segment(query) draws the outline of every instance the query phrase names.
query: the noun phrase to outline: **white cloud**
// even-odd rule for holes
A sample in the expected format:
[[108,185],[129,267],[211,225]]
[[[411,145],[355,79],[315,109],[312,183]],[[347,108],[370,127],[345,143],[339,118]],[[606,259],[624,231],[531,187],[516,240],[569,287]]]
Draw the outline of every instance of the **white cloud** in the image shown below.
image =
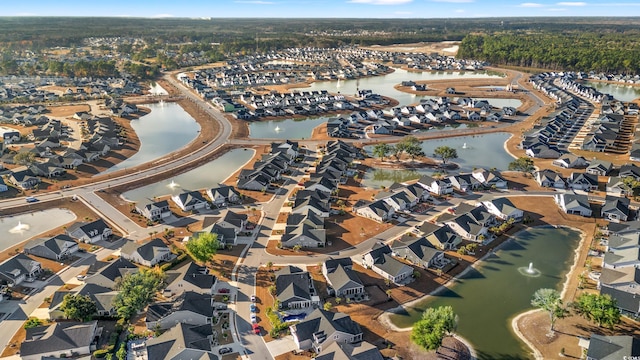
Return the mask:
[[239,1],[234,1],[235,3],[254,4],[269,5],[274,4],[274,3],[270,1],[256,0],[237,0]]
[[471,3],[475,1],[476,0],[432,0],[430,1],[436,2],[453,3]]
[[559,2],[555,4],[559,6],[585,6],[588,4],[585,2]]
[[354,3],[364,4],[379,5],[397,5],[409,3],[413,1],[414,0],[351,0],[347,2]]
[[150,16],[152,18],[170,18],[175,16],[171,14],[158,14]]
[[518,6],[520,7],[531,8],[537,8],[542,7],[545,5],[538,3],[522,3]]

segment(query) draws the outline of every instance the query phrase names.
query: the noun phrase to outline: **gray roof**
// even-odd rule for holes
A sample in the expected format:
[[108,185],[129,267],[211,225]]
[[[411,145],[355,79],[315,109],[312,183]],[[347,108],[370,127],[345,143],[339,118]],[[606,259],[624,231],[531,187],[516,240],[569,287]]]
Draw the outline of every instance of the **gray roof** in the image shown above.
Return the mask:
[[[146,341],[147,354],[149,359],[165,360],[185,359],[202,359],[204,355],[203,352],[210,353],[203,359],[216,358],[218,357],[211,353],[211,344],[209,339],[213,334],[213,330],[210,324],[195,326],[183,323],[178,323],[167,331],[159,336]],[[185,350],[191,350],[189,358],[184,357],[185,354],[180,354]],[[194,353],[197,356],[193,357]]]
[[97,261],[89,267],[85,281],[85,283],[95,283],[110,287],[114,285],[116,279],[122,277],[128,273],[138,272],[139,271],[138,267],[128,260],[122,258],[118,258],[110,262]]
[[93,237],[104,232],[105,229],[110,228],[103,219],[98,219],[89,223],[82,222],[78,222],[73,224],[67,229],[67,233],[72,233],[79,229],[85,234],[91,237]]
[[130,256],[137,252],[143,259],[149,261],[155,258],[158,252],[163,249],[168,249],[168,247],[162,240],[158,238],[153,239],[149,240],[139,243],[130,240],[122,247],[121,252],[122,253]]
[[640,339],[630,336],[604,336],[592,334],[590,340],[587,357],[597,360],[617,360],[622,359],[625,357],[640,356]]
[[363,284],[356,272],[339,264],[335,270],[327,274],[327,280],[335,290],[341,290],[350,288],[363,287]]
[[67,235],[63,234],[59,234],[55,236],[48,238],[40,238],[29,241],[24,247],[24,250],[28,252],[28,251],[37,247],[44,247],[53,254],[58,255],[62,252],[62,248],[64,244],[70,242],[75,244],[75,242],[72,238]]
[[89,296],[96,305],[98,311],[110,311],[113,307],[113,301],[118,293],[110,288],[94,284],[86,283],[80,287],[69,291],[56,291],[52,297],[49,307],[50,310],[54,309],[60,306],[64,299],[64,296],[68,294],[77,294],[87,296]]
[[602,213],[615,213],[622,214],[628,217],[629,213],[629,209],[630,201],[628,198],[624,198],[612,196],[606,196],[604,205],[601,209]]
[[[608,241],[608,245],[610,249],[613,249],[629,247],[635,247],[640,246],[640,233],[628,233],[623,235],[610,235]],[[611,226],[612,224],[608,225]]]
[[337,342],[333,343],[324,349],[315,359],[318,360],[383,360],[384,358],[377,347],[365,341],[357,344],[339,343]]
[[306,224],[315,228],[324,228],[324,219],[311,210],[309,210],[305,213],[290,213],[288,217],[286,222],[287,226],[300,226]]
[[21,356],[27,356],[74,349],[88,346],[93,342],[94,330],[98,321],[85,322],[87,323],[71,322],[64,322],[54,323],[48,326],[43,326],[27,329],[26,340],[21,344],[20,351]]
[[441,254],[442,252],[434,247],[425,237],[418,237],[406,235],[403,235],[400,239],[393,242],[392,247],[393,251],[400,257],[405,257],[409,260],[415,263],[426,262],[430,262],[435,257]]
[[165,273],[166,277],[165,282],[170,285],[172,283],[178,281],[184,281],[189,283],[196,287],[201,289],[204,291],[209,291],[216,282],[216,278],[214,275],[208,274],[207,268],[199,266],[192,262],[190,262],[174,270],[170,270]]
[[504,197],[499,197],[501,198],[495,198],[491,200],[489,200],[502,214],[511,214],[515,211],[519,210],[518,208],[513,205],[513,204],[508,198]]
[[309,273],[293,266],[286,266],[279,270],[275,274],[276,278],[275,282],[276,286],[276,298],[280,301],[282,305],[286,305],[288,301],[305,300],[311,300],[311,277]]
[[600,293],[603,295],[608,295],[616,301],[617,307],[621,309],[626,312],[634,314],[640,314],[640,295],[626,291],[615,288],[607,287],[602,287]]
[[159,303],[149,305],[146,318],[146,322],[152,322],[157,321],[175,312],[184,311],[192,312],[207,317],[213,316],[212,296],[209,294],[203,294],[191,291],[186,291],[178,297],[175,301]]
[[351,319],[349,315],[343,313],[326,311],[321,309],[317,309],[308,315],[306,319],[297,324],[292,326],[295,330],[296,335],[299,342],[309,339],[313,340],[314,335],[324,334],[328,340],[334,333],[339,332],[353,335],[362,334],[362,330],[359,324]]
[[603,260],[604,264],[616,266],[625,263],[634,262],[640,263],[640,248],[631,248],[627,249],[624,249],[613,252],[606,252]]

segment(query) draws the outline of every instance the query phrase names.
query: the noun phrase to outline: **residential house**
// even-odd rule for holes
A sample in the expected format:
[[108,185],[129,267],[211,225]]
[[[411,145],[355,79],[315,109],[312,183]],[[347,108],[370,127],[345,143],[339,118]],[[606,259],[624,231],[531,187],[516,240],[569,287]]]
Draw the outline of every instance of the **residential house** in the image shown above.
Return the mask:
[[628,198],[624,198],[612,196],[606,196],[604,205],[601,209],[601,216],[605,219],[612,222],[616,222],[627,221],[629,217],[630,211],[629,209],[630,201]]
[[365,293],[364,285],[356,273],[352,268],[352,261],[349,257],[336,259],[330,258],[323,262],[322,272],[329,285],[327,289],[329,296],[346,297],[353,297]]
[[567,180],[567,184],[570,189],[575,190],[579,190],[588,192],[590,191],[594,191],[598,189],[598,176],[586,173],[577,173],[573,172]]
[[363,266],[374,271],[385,279],[397,285],[401,285],[410,279],[413,274],[413,268],[393,258],[391,248],[387,245],[380,243],[376,243],[370,251],[362,256]]
[[393,207],[383,200],[379,200],[372,202],[361,200],[356,203],[353,207],[353,209],[357,215],[382,223],[390,220],[395,212]]
[[565,168],[586,168],[589,164],[585,158],[571,153],[567,153],[562,155],[557,159],[553,161],[553,165]]
[[329,208],[328,202],[320,200],[318,197],[312,197],[314,196],[304,198],[297,196],[292,208],[292,213],[301,213],[305,214],[309,211],[313,211],[319,216],[325,218],[329,216],[330,206]]
[[[309,224],[303,224],[300,226],[288,226],[285,228],[285,232],[282,236],[280,242],[284,248],[292,248],[296,246],[299,246],[303,248],[311,248],[326,247],[326,230],[323,228],[317,228]],[[309,210],[312,214],[314,212]]]
[[565,182],[559,173],[548,169],[543,170],[535,171],[533,175],[536,182],[542,187],[548,187],[556,189],[565,189]]
[[428,175],[424,175],[418,180],[417,184],[423,187],[432,193],[438,195],[442,195],[451,194],[453,191],[453,186],[449,179],[440,179],[442,180],[435,179]]
[[139,269],[136,265],[125,259],[120,257],[110,262],[97,261],[89,267],[84,282],[88,284],[94,284],[113,289],[115,285],[120,279],[128,274],[134,273],[139,271]]
[[167,302],[155,303],[148,306],[146,320],[146,325],[149,330],[156,329],[166,330],[179,323],[187,323],[193,325],[206,325],[211,323],[214,312],[212,295],[199,293],[190,291],[185,291],[173,301]]
[[619,177],[624,179],[626,177],[631,177],[636,180],[640,182],[640,167],[633,163],[631,164],[626,164],[621,166],[619,173]]
[[455,250],[462,241],[461,237],[447,225],[442,226],[425,221],[416,229],[436,248],[442,250]]
[[349,315],[343,313],[326,311],[321,309],[316,309],[302,321],[295,325],[290,326],[290,330],[298,350],[307,350],[312,349],[317,353],[322,352],[323,348],[329,347],[332,343],[357,343],[362,341],[363,337],[363,333],[359,324],[351,319]]
[[490,171],[483,169],[477,169],[472,172],[472,176],[475,178],[486,188],[507,189],[508,185],[506,180],[496,171]]
[[294,266],[288,265],[275,272],[276,298],[279,302],[281,309],[304,309],[309,308],[313,305],[320,305],[320,299],[316,292],[312,279],[309,273]]
[[419,266],[425,269],[430,268],[442,268],[447,262],[444,256],[444,252],[436,248],[424,237],[417,237],[411,234],[405,234],[399,239],[394,241],[391,247],[394,256],[405,260],[417,266]]
[[132,262],[148,267],[152,267],[157,264],[172,260],[175,256],[164,242],[159,237],[139,243],[130,239],[121,249],[121,257]]
[[591,174],[601,176],[607,176],[612,169],[613,167],[612,163],[608,161],[598,160],[593,160],[586,169],[585,172]]
[[[3,178],[1,176],[0,178],[0,192],[4,192],[8,191],[8,187],[5,182]],[[1,151],[0,149],[0,153],[1,155]],[[0,164],[0,168],[2,167]]]
[[59,261],[77,252],[79,248],[77,243],[67,235],[60,234],[53,237],[45,238],[40,238],[32,240],[26,243],[23,250],[25,254],[29,254],[57,261]]
[[603,268],[616,269],[626,267],[636,267],[640,266],[640,247],[633,247],[629,248],[612,251],[608,251],[605,255],[603,259]]
[[113,317],[117,315],[116,309],[114,306],[114,300],[118,293],[118,291],[113,290],[113,289],[90,283],[85,283],[79,287],[69,290],[59,290],[54,293],[49,304],[48,311],[49,320],[53,320],[68,319],[61,307],[65,296],[71,294],[75,294],[87,296],[96,304],[96,315],[103,317]]
[[112,230],[103,219],[98,219],[91,222],[77,222],[71,225],[66,231],[69,236],[82,242],[89,243],[95,243],[101,240],[106,240],[113,234]]
[[621,197],[628,196],[633,194],[633,190],[630,185],[626,184],[622,177],[610,176],[608,179],[606,186],[606,194],[609,195]]
[[177,323],[159,336],[150,338],[145,341],[146,355],[146,359],[163,360],[216,360],[220,358],[215,354],[211,351],[214,344],[213,327],[209,324],[199,325],[195,325],[188,323]]
[[410,192],[406,191],[399,191],[387,196],[382,198],[382,200],[392,207],[395,212],[403,211],[411,209],[418,203],[418,198]]
[[636,267],[624,267],[615,269],[603,268],[598,282],[598,287],[603,295],[608,294],[614,299],[622,312],[629,315],[636,316],[640,314],[640,268]]
[[24,281],[33,281],[37,275],[41,272],[42,268],[41,264],[38,261],[34,260],[26,255],[21,253],[14,256],[0,263],[0,282],[5,284],[10,287],[13,287],[19,285]]
[[482,204],[488,212],[495,216],[499,219],[505,221],[512,219],[517,222],[521,221],[523,219],[524,213],[523,211],[514,206],[512,202],[507,198],[501,197],[503,198],[495,198],[491,200],[483,201]]
[[137,205],[136,210],[142,215],[151,221],[160,221],[168,217],[172,214],[167,200],[158,201],[145,204],[141,204]]
[[628,232],[630,233],[618,234],[610,234],[607,246],[607,251],[614,252],[640,247],[640,233],[636,232]]
[[233,186],[221,186],[206,190],[207,195],[212,201],[213,204],[218,207],[223,206],[232,203],[239,203],[241,199],[240,193],[236,191]]
[[206,199],[197,191],[188,191],[171,197],[172,201],[181,209],[186,212],[210,208]]
[[8,178],[11,183],[18,187],[22,189],[32,189],[41,182],[41,179],[36,176],[30,169],[24,167],[20,169],[15,169],[10,173]]
[[216,276],[210,274],[207,268],[196,264],[192,262],[189,262],[176,269],[169,270],[165,272],[166,277],[165,282],[167,285],[164,290],[165,296],[173,297],[173,296],[181,294],[186,291],[190,291],[205,294],[213,294],[217,281]]
[[464,239],[476,242],[484,242],[489,238],[488,227],[479,223],[468,213],[464,213],[444,222],[444,224],[448,226],[457,234]]
[[640,354],[640,339],[629,335],[607,336],[591,334],[587,347],[586,356],[586,360],[604,360],[627,359],[637,358]]
[[589,217],[592,215],[592,211],[586,195],[577,194],[573,193],[564,193],[560,194],[555,194],[554,199],[556,203],[565,213],[569,214],[580,215],[585,217]]
[[481,189],[483,187],[480,181],[479,181],[474,177],[470,174],[461,174],[457,175],[454,175],[447,177],[453,188],[461,192],[465,192],[470,191]]
[[79,355],[87,355],[96,349],[97,338],[99,334],[96,320],[88,322],[56,322],[46,326],[40,326],[32,328],[26,330],[26,336],[20,347],[20,358],[24,360],[40,360],[45,357],[71,357]]
[[209,233],[216,234],[219,242],[224,245],[236,245],[238,236],[245,228],[248,216],[245,214],[238,214],[230,210],[228,210],[223,217],[205,217],[203,221],[203,227],[201,231],[194,233],[192,237],[196,237],[201,233]]
[[335,342],[328,346],[324,346],[322,351],[314,358],[317,360],[384,360],[384,358],[376,346],[370,343],[364,341],[356,344],[342,343]]

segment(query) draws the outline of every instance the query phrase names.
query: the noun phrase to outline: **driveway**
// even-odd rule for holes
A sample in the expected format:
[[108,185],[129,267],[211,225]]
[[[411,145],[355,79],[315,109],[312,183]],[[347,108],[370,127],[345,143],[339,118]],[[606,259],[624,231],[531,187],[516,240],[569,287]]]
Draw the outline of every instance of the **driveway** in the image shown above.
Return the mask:
[[279,339],[277,339],[267,343],[267,347],[272,357],[274,358],[282,354],[296,350],[298,349],[291,335],[289,335]]

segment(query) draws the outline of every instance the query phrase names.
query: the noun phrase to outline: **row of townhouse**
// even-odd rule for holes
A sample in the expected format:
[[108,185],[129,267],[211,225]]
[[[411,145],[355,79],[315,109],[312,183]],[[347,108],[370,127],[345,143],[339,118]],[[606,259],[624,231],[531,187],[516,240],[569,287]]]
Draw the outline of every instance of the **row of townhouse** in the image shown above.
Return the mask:
[[420,178],[417,183],[418,184],[433,194],[438,195],[444,195],[451,194],[455,190],[466,192],[470,190],[487,189],[508,189],[508,184],[498,171],[488,170],[480,168],[466,174],[453,175],[448,177],[437,179],[427,175]]
[[273,143],[270,154],[264,154],[261,160],[254,163],[253,169],[243,169],[238,176],[237,187],[240,189],[266,192],[267,191],[273,191],[274,187],[273,183],[281,179],[282,174],[290,171],[289,168],[295,162],[298,155],[298,142],[287,141],[281,144]]
[[[205,192],[209,200],[199,191],[187,191],[171,196],[171,199],[181,210],[186,212],[207,209],[212,205],[216,207],[221,207],[241,202],[242,196],[233,186],[219,185],[219,186],[207,189]],[[161,220],[171,215],[167,201],[160,201],[138,205],[137,211],[146,217],[150,220],[155,221]]]

